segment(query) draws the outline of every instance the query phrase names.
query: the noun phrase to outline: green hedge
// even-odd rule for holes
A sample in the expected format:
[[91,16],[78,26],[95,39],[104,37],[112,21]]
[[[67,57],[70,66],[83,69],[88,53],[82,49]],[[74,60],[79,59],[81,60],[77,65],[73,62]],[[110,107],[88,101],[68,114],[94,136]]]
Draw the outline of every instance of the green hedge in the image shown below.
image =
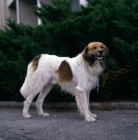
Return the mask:
[[[42,25],[34,27],[28,26],[21,24],[16,24],[15,22],[8,20],[8,27],[4,31],[0,31],[0,78],[0,100],[7,100],[22,101],[23,99],[19,93],[19,90],[24,80],[26,73],[26,69],[29,62],[34,56],[43,53],[56,54],[56,55],[73,57],[80,53],[87,44],[92,41],[100,41],[107,45],[110,51],[110,55],[106,61],[106,70],[100,78],[100,83],[101,87],[99,92],[94,91],[91,95],[91,100],[129,100],[137,99],[138,95],[138,72],[137,74],[138,66],[138,0],[131,0],[88,0],[88,6],[86,7],[81,6],[79,11],[72,11],[70,7],[71,4],[69,0],[54,0],[56,8],[51,7],[43,4],[42,8],[35,10],[36,15],[42,19]],[[47,96],[49,101],[57,101],[74,100],[66,94],[61,93],[58,87],[57,87],[52,90],[52,94]]]

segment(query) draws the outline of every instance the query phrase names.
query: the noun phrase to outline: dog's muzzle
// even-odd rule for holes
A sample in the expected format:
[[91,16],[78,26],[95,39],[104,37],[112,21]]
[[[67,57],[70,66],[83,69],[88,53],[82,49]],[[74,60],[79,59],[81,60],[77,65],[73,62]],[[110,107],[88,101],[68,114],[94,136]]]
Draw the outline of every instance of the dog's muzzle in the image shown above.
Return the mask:
[[96,54],[95,56],[95,60],[97,60],[101,62],[104,60],[104,51],[103,50],[99,50]]

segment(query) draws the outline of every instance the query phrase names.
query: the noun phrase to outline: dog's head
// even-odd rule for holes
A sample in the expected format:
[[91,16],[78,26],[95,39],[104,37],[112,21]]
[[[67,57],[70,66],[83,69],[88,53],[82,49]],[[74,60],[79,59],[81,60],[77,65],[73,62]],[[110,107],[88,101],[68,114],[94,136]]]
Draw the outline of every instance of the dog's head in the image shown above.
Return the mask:
[[82,53],[84,60],[88,62],[90,65],[94,64],[95,61],[102,62],[103,62],[106,56],[107,54],[108,56],[109,50],[108,49],[103,43],[99,42],[92,42],[88,44],[85,48]]

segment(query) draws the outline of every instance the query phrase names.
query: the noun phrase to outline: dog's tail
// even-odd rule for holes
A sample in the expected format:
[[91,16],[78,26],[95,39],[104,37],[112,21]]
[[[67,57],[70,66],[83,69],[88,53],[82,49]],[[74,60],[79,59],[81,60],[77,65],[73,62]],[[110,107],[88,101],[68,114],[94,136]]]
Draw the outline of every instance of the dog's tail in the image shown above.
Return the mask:
[[39,83],[38,84],[38,80],[37,77],[36,72],[38,65],[39,60],[41,56],[40,54],[39,56],[37,56],[32,60],[28,66],[27,73],[27,75],[23,84],[20,90],[20,92],[25,99],[31,94],[32,94],[37,91]]

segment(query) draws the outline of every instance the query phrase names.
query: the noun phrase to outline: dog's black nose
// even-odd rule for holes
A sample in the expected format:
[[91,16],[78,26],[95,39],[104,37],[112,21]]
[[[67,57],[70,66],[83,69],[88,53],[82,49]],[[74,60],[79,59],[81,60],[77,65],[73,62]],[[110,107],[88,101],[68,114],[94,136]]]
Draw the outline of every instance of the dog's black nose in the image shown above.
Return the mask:
[[99,53],[102,54],[103,52],[103,50],[99,50]]

